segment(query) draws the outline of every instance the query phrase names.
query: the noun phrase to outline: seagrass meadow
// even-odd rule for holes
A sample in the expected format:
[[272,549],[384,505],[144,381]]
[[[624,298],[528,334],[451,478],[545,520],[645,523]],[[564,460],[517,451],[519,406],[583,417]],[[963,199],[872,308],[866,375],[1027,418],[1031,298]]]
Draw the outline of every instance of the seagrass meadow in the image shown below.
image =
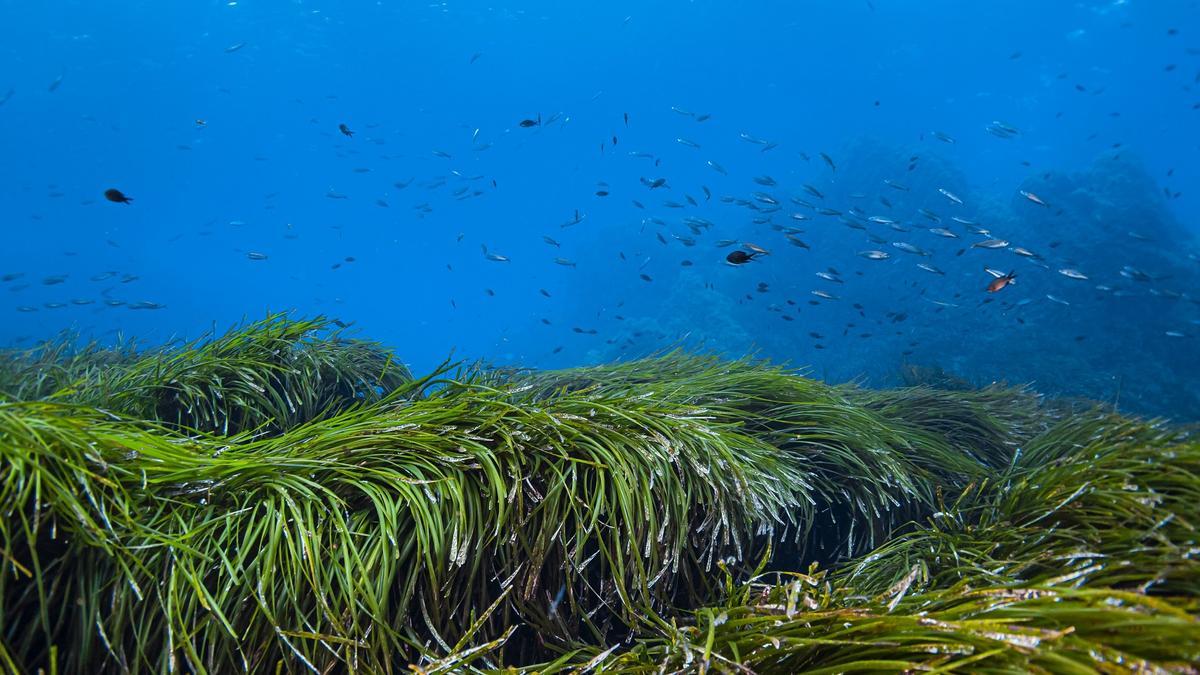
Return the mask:
[[84,345],[70,338],[0,355],[0,666],[8,673],[448,672],[771,673],[952,672],[1200,672],[1200,442],[1189,428],[1132,418],[1087,403],[1048,401],[1023,388],[877,390],[829,385],[771,364],[674,352],[620,364],[555,371],[531,371],[452,363],[417,377],[382,345],[350,338],[328,321],[276,315],[189,343],[159,347]]

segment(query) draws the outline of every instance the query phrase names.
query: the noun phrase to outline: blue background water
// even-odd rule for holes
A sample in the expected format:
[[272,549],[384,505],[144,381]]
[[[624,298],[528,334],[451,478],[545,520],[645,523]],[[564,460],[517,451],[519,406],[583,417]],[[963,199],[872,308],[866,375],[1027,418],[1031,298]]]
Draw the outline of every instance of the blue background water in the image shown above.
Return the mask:
[[[537,2],[4,2],[0,33],[0,110],[4,220],[0,274],[25,274],[0,285],[0,344],[28,344],[68,327],[108,341],[119,331],[156,342],[284,309],[332,315],[395,347],[419,371],[455,354],[553,368],[632,356],[680,343],[810,365],[817,376],[895,385],[904,363],[939,368],[978,385],[996,379],[1034,383],[1044,391],[1111,400],[1141,412],[1199,419],[1200,307],[1196,184],[1200,170],[1200,5],[1192,0],[1050,1]],[[1042,262],[969,245],[985,238],[948,219],[977,219],[996,236],[1042,255]],[[908,233],[875,222],[856,230],[789,200],[897,219]],[[754,242],[773,254],[738,268],[724,264],[723,238]],[[755,191],[771,194],[783,208],[772,215],[720,200],[724,195],[751,201]],[[989,296],[984,266],[1018,273],[1018,284]],[[959,239],[938,238],[916,208],[934,210]],[[811,251],[794,247],[771,225],[798,226]],[[1021,130],[1009,140],[984,131],[994,119]],[[680,220],[703,217],[715,224],[697,237]],[[111,186],[134,197],[129,207],[103,200]],[[907,241],[933,254],[922,259],[888,245]],[[138,311],[105,300],[161,303],[166,308]],[[668,178],[670,189],[648,190],[638,178]],[[517,123],[538,114],[555,122],[527,130]],[[831,266],[845,283],[834,284],[813,275]],[[771,149],[739,139],[742,132],[778,144]],[[884,262],[857,256],[868,248],[888,251]],[[1147,272],[1142,281],[1119,274],[1125,264]],[[1021,199],[1020,188],[1039,194],[1049,208]],[[1069,280],[1060,268],[1079,269],[1089,280]],[[952,190],[965,204],[950,203],[936,189]],[[909,193],[888,188],[882,178],[904,182]],[[512,260],[488,261],[481,245]],[[775,188],[752,182],[762,174],[776,178]],[[806,195],[803,183],[819,188],[824,201]]]

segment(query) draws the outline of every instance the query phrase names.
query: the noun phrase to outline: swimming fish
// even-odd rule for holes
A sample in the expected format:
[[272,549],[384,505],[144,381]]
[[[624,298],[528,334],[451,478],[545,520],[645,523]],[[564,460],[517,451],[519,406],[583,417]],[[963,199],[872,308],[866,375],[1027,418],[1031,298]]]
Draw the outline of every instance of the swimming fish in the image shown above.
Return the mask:
[[104,195],[107,200],[116,203],[130,204],[133,200],[132,198],[127,196],[121,191],[115,188],[112,188],[105,190]]
[[949,200],[955,204],[960,205],[964,204],[963,200],[953,193],[943,188],[939,188],[938,191]]
[[757,257],[763,254],[756,252],[747,252],[739,249],[731,252],[726,257],[727,264],[736,265],[741,265],[749,262],[753,260]]
[[344,135],[348,137],[353,137],[355,132],[349,129],[347,125],[343,123],[338,125],[339,131]]
[[1041,206],[1049,206],[1039,196],[1031,192],[1030,192],[1021,189],[1020,194],[1028,200],[1032,202]]
[[992,293],[998,292],[1014,282],[1015,278],[1015,272],[1010,272],[992,280],[987,287],[987,292]]

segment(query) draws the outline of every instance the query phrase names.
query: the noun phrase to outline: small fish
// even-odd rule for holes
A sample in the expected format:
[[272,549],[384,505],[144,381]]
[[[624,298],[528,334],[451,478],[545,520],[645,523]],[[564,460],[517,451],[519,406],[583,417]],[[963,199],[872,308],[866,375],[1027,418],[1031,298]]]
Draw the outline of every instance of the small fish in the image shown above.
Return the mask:
[[998,292],[1014,282],[1015,278],[1015,272],[1009,272],[993,279],[986,288],[987,292],[992,293]]
[[1046,298],[1051,301],[1066,306],[1070,306],[1071,303],[1063,299],[1056,296],[1050,294],[1046,294]]
[[62,275],[54,275],[45,277],[42,281],[43,285],[56,285],[64,283],[68,277],[68,275],[64,274]]
[[890,254],[886,252],[878,250],[867,250],[858,252],[858,255],[869,260],[884,260],[890,258]]
[[824,199],[824,195],[818,189],[813,186],[806,184],[801,185],[805,191],[819,199]]
[[145,301],[129,304],[128,308],[132,310],[156,310],[163,309],[167,306],[156,302]]
[[554,261],[556,264],[569,267],[576,268],[577,266],[576,262],[570,260],[562,257],[557,257]]
[[237,42],[226,47],[224,50],[225,53],[233,53],[238,51],[244,47],[246,43],[244,42]]
[[938,191],[949,200],[954,203],[958,205],[964,204],[963,200],[953,193],[943,188],[939,188]]
[[830,168],[832,171],[836,171],[836,166],[832,158],[823,152],[819,152],[818,154]]
[[985,127],[985,131],[998,137],[1007,139],[1015,136],[1020,133],[1018,129],[999,121],[993,121]]
[[345,136],[349,137],[353,137],[355,132],[349,129],[349,127],[343,123],[338,125],[339,131]]
[[918,263],[917,267],[923,270],[939,275],[944,275],[945,273],[941,270],[934,266],[926,263]]
[[543,235],[543,241],[547,244],[558,248],[560,247],[560,243],[552,238],[548,236]]
[[1028,200],[1032,202],[1041,206],[1048,206],[1045,201],[1041,199],[1038,195],[1024,190],[1020,190],[1020,194]]
[[1077,270],[1069,268],[1058,269],[1058,273],[1069,278],[1079,280],[1087,280],[1089,277]]
[[718,173],[722,175],[727,175],[726,169],[720,164],[709,159],[706,163],[709,167]]
[[831,300],[836,300],[841,299],[837,296],[821,290],[812,290],[811,294],[824,299]]
[[883,179],[883,182],[890,187],[897,190],[906,192],[911,190],[910,188],[898,182],[888,179]]
[[732,265],[741,265],[752,261],[761,254],[756,252],[747,252],[739,249],[731,252],[726,257],[726,262]]
[[486,245],[481,245],[484,257],[488,260],[498,262],[512,262],[508,257],[495,253],[489,252]]
[[932,134],[935,138],[946,143],[952,144],[956,143],[956,140],[952,137],[944,133],[937,131],[933,131]]
[[811,250],[810,246],[806,243],[800,239],[789,233],[786,237],[790,244],[797,247],[807,250]]
[[116,203],[130,204],[133,200],[132,198],[127,196],[120,190],[113,188],[108,188],[103,194],[108,201]]
[[680,137],[675,139],[677,143],[690,147],[698,149],[701,147],[698,143],[685,138]]
[[1005,248],[1009,246],[1009,241],[998,239],[989,239],[972,244],[972,248],[997,249]]
[[536,119],[524,119],[519,122],[519,126],[523,128],[530,128],[542,125],[541,124],[541,117],[540,112]]
[[930,228],[928,231],[936,235],[948,238],[958,238],[957,234],[951,231],[944,228]]
[[247,253],[247,258],[253,261],[259,261],[268,259],[268,255],[258,252],[251,251]]
[[897,241],[890,244],[894,247],[907,253],[923,256],[928,256],[929,253],[918,247],[909,243],[900,241]]
[[940,224],[941,220],[940,216],[933,212],[923,208],[918,208],[917,211],[923,216],[930,220],[936,224]]

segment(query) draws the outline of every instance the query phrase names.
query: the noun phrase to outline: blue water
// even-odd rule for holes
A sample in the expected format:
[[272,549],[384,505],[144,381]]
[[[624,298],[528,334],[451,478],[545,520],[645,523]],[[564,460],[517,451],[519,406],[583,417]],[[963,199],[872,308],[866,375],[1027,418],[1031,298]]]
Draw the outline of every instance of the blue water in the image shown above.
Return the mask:
[[[122,333],[157,343],[281,310],[333,316],[394,347],[418,371],[454,356],[557,368],[638,356],[675,345],[783,360],[829,380],[899,385],[904,366],[938,369],[975,386],[1001,379],[1060,395],[1107,401],[1134,412],[1200,420],[1200,228],[1200,4],[1192,0],[1046,1],[553,2],[4,2],[0,33],[0,190],[5,208],[0,274],[24,276],[0,283],[0,344],[28,345],[67,329],[108,342]],[[727,265],[724,258],[746,241],[771,251],[744,266]],[[1017,274],[1017,284],[989,294],[986,268]],[[972,247],[986,238],[951,217],[977,222],[1008,248]],[[984,130],[995,121],[1019,131],[1009,139]],[[133,197],[129,206],[104,200],[109,187]],[[682,221],[687,216],[712,222],[695,235]],[[773,226],[796,227],[806,251]],[[824,216],[790,198],[843,213]],[[668,187],[648,189],[642,179],[666,178]],[[884,261],[858,255],[867,249],[887,252]],[[907,253],[893,243],[909,243],[930,255]],[[482,247],[511,260],[488,261]]]

